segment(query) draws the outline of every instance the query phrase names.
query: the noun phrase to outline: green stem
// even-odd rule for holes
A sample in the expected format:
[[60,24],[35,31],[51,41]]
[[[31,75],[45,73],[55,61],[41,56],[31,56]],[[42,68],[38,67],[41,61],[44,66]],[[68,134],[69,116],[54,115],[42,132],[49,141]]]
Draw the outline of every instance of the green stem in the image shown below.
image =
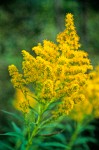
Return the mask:
[[44,111],[41,105],[39,108],[39,115],[35,126],[33,131],[29,137],[27,145],[26,150],[29,150],[32,144],[32,142],[34,138],[37,134],[38,133],[41,122],[43,113]]
[[72,136],[68,145],[68,149],[67,147],[66,150],[72,150],[75,140],[76,140],[79,133],[82,132],[81,129],[81,127],[85,128],[94,118],[95,117],[91,116],[87,118],[87,121],[85,117],[81,122],[77,122],[77,125],[75,130]]
[[68,149],[67,147],[66,150],[72,150],[74,143],[78,135],[80,130],[79,129],[79,124],[77,124],[77,126],[72,136],[68,145]]
[[38,126],[36,126],[33,131],[28,141],[28,143],[26,149],[27,150],[29,150],[30,146],[31,147],[33,139],[36,135],[38,130]]
[[44,113],[47,109],[50,104],[49,103],[45,105],[40,104],[39,107],[38,113],[39,111],[38,115],[39,113],[37,120],[35,124],[36,124],[34,127],[34,128],[31,134],[30,135],[30,131],[28,131],[28,136],[29,134],[28,138],[28,142],[25,150],[30,150],[30,148],[33,142],[34,137],[37,135],[40,130],[41,124],[44,125],[44,124],[42,124],[44,123],[47,121],[46,119],[45,122],[44,121],[42,122],[43,115]]

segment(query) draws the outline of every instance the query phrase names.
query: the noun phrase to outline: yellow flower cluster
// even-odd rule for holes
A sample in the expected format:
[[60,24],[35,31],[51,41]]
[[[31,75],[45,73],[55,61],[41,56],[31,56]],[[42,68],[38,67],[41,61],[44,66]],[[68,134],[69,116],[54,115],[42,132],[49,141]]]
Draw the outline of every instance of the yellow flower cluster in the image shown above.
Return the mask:
[[93,115],[95,118],[99,118],[99,66],[97,66],[95,70],[95,72],[94,70],[91,74],[90,72],[90,79],[87,84],[87,88],[86,92],[87,90],[86,95],[87,99],[89,99],[91,104],[92,104],[93,108],[93,112],[92,110]]
[[70,12],[69,15],[68,13],[65,20],[65,24],[66,30],[65,28],[64,32],[60,33],[57,37],[57,41],[60,43],[60,47],[64,52],[65,53],[67,52],[65,51],[70,49],[74,51],[74,50],[78,50],[79,46],[80,48],[79,40],[79,36],[77,35],[74,23],[73,14],[72,16]]
[[82,94],[82,90],[85,85],[86,85],[86,81],[88,77],[87,71],[93,68],[90,63],[90,60],[87,58],[88,54],[81,50],[77,50],[80,46],[79,42],[79,38],[76,32],[76,30],[74,24],[73,15],[69,13],[69,14],[66,15],[65,24],[66,28],[64,31],[57,35],[57,44],[54,43],[46,40],[44,40],[42,45],[39,42],[38,46],[33,47],[32,49],[36,56],[37,57],[35,57],[26,51],[24,50],[22,51],[23,59],[24,59],[22,63],[23,74],[20,74],[17,69],[14,65],[9,66],[9,70],[10,74],[12,77],[12,81],[16,89],[17,88],[23,90],[23,94],[27,92],[27,88],[29,84],[32,84],[32,90],[35,96],[37,101],[42,104],[47,104],[47,105],[58,100],[62,101],[61,102],[57,108],[58,112],[61,114],[68,114],[69,111],[73,108],[74,104],[80,101],[84,100],[84,94]]
[[23,80],[23,75],[19,73],[19,72],[16,66],[12,65],[11,66],[10,64],[9,69],[10,76],[12,76],[11,82],[13,83],[14,87],[20,89],[24,92],[28,91],[27,90],[26,86],[25,88],[25,84],[26,82],[24,78]]
[[85,119],[89,116],[89,118],[99,118],[99,66],[97,66],[95,71],[92,71],[90,74],[90,78],[87,82],[86,88],[83,91],[84,95],[85,93],[86,101],[82,102],[84,101],[77,103],[79,104],[76,104],[70,113],[69,116],[73,119],[77,121],[81,121]]
[[36,104],[36,102],[33,98],[33,93],[32,93],[29,91],[28,91],[26,96],[24,95],[20,89],[17,89],[15,94],[15,98],[13,102],[14,107],[18,110],[24,113],[29,113],[30,110],[29,107],[34,108]]
[[87,100],[83,102],[84,101],[78,102],[80,103],[75,104],[73,108],[69,114],[69,117],[73,119],[74,120],[78,121],[79,122],[84,121],[82,120],[86,119],[86,117],[92,113],[92,104],[88,101],[90,100],[85,99]]

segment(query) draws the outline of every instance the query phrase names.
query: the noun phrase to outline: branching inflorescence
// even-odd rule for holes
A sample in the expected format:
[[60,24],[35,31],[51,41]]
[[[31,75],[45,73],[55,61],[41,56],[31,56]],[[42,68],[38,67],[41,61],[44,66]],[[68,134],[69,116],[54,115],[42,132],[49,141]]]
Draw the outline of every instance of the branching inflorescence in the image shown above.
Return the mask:
[[[51,41],[45,40],[44,39],[43,44],[40,43],[36,46],[31,49],[35,53],[36,57],[32,55],[28,52],[26,50],[22,50],[23,60],[22,65],[23,73],[19,73],[19,72],[16,66],[12,65],[9,66],[9,72],[12,79],[11,80],[15,88],[20,89],[24,94],[26,97],[29,93],[29,90],[33,91],[33,98],[41,105],[48,105],[59,100],[61,100],[60,101],[59,105],[58,103],[56,109],[53,114],[63,115],[67,114],[73,109],[74,105],[80,101],[85,100],[85,96],[82,91],[83,89],[86,85],[87,80],[89,77],[88,70],[92,69],[92,65],[90,64],[90,60],[87,58],[88,54],[82,50],[79,50],[80,45],[79,42],[79,38],[76,32],[76,29],[74,25],[73,15],[69,12],[66,16],[65,23],[66,29],[62,32],[57,35],[57,43],[49,42]],[[28,89],[29,85],[32,85],[30,89]]]

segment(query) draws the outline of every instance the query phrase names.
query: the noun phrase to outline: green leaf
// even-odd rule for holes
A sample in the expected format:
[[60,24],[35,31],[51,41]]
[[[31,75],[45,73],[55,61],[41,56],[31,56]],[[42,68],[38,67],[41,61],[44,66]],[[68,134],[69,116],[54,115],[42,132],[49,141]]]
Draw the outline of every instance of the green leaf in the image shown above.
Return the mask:
[[84,144],[83,147],[83,149],[88,150],[90,150],[89,146],[86,144]]
[[96,139],[95,139],[91,137],[80,137],[75,141],[75,145],[83,144],[89,142],[97,143],[95,142],[97,142]]
[[21,150],[25,150],[26,149],[26,145],[28,143],[24,140],[23,139],[21,146]]
[[58,124],[54,121],[52,121],[52,117],[49,117],[49,118],[41,122],[40,127],[41,128],[49,127],[53,127],[54,125],[54,127]]
[[71,133],[73,132],[73,130],[72,126],[68,123],[66,126],[66,130]]
[[45,142],[47,143],[42,143],[43,147],[47,147],[48,146],[53,147],[57,147],[60,148],[58,147],[63,148],[67,148],[69,147],[65,145],[57,142]]
[[15,118],[21,121],[23,121],[21,120],[23,119],[14,113],[3,110],[0,110],[3,112],[14,117]]
[[66,136],[63,134],[58,134],[54,135],[55,140],[58,140],[63,143],[66,143]]
[[58,106],[56,105],[61,103],[61,101],[59,100],[54,102],[53,102],[48,106],[47,110],[51,110],[55,107]]
[[22,137],[20,138],[24,137],[20,134],[15,133],[17,132],[6,132],[8,133],[0,134],[1,135],[2,135],[6,136],[4,135],[9,136]]
[[0,142],[0,148],[3,150],[15,150],[9,145],[7,144],[9,143],[5,143],[1,141]]
[[33,113],[37,116],[39,115],[37,111],[32,107],[31,106],[29,107]]
[[15,133],[21,134],[22,131],[21,130],[13,121],[12,123],[13,129],[17,132]]
[[80,130],[80,132],[82,132],[86,130],[93,131],[95,130],[95,126],[93,125],[89,125],[85,126],[82,126]]

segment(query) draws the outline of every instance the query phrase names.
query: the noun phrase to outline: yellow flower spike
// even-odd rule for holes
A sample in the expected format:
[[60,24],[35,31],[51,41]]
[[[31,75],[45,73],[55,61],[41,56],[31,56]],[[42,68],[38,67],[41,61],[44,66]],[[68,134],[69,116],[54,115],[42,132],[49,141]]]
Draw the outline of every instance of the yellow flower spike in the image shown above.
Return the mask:
[[32,50],[35,51],[36,54],[41,57],[45,60],[46,60],[53,63],[57,60],[58,55],[59,55],[57,51],[58,50],[57,45],[52,42],[45,40],[43,42],[43,47],[39,42],[38,46],[33,47]]
[[[74,105],[74,101],[76,103],[79,101],[84,100],[84,95],[82,92],[82,88],[85,87],[87,80],[90,77],[87,73],[92,67],[88,58],[88,54],[85,52],[81,50],[79,50],[80,45],[79,42],[79,38],[76,32],[76,29],[74,25],[74,20],[73,15],[69,13],[69,14],[66,15],[65,24],[66,29],[64,31],[57,35],[57,39],[56,37],[57,42],[56,44],[50,41],[46,40],[43,41],[43,44],[39,44],[31,49],[36,53],[35,57],[24,50],[22,52],[23,58],[22,67],[23,73],[19,74],[18,70],[14,66],[10,67],[9,71],[12,78],[12,81],[16,89],[17,88],[18,88],[22,90],[26,88],[31,90],[37,99],[40,104],[45,105],[49,103],[49,104],[55,101],[60,100],[61,102],[55,109],[56,113],[58,113],[62,115],[66,114],[66,115],[72,110]],[[78,93],[83,94],[78,97]]]
[[85,88],[82,88],[82,93],[84,94],[78,94],[78,98],[76,93],[76,95],[73,95],[73,99],[74,103],[78,103],[76,104],[75,104],[69,115],[71,118],[79,122],[81,121],[85,121],[83,120],[87,118],[85,117],[94,118],[92,119],[97,118],[99,118],[99,66],[97,66],[95,70],[90,73],[90,78],[87,80]]
[[49,79],[45,81],[42,89],[41,96],[42,98],[46,100],[51,101],[54,96],[53,83],[53,81]]
[[89,100],[92,105],[93,109],[93,114],[95,118],[99,118],[99,66],[97,66],[94,71],[93,70],[90,74],[90,79],[87,83],[87,87],[86,91],[85,95],[86,93],[86,96]]
[[79,94],[75,96],[74,95],[73,100],[76,105],[77,103],[82,101],[85,102],[85,96],[82,94],[77,93]]
[[15,94],[15,98],[13,102],[14,107],[20,111],[24,113],[29,113],[30,109],[30,107],[33,107],[34,108],[36,104],[36,102],[33,97],[34,96],[33,93],[32,94],[29,90],[26,94],[26,98],[25,96],[22,92],[21,90],[17,89]]
[[85,117],[89,115],[92,113],[92,104],[87,100],[85,101],[80,101],[79,103],[75,104],[73,109],[71,111],[69,115],[69,117],[73,119],[74,120],[75,120],[79,122],[87,118]]
[[11,80],[15,88],[18,88],[23,90],[21,91],[26,91],[26,90],[25,86],[26,82],[23,78],[23,75],[19,73],[17,68],[15,67],[17,66],[11,65],[8,67],[9,72],[12,77],[12,79]]
[[66,114],[68,115],[71,110],[72,110],[74,106],[74,102],[69,98],[65,98],[64,97],[63,102],[59,107],[59,113]]
[[11,75],[12,75],[18,72],[18,70],[15,65],[10,65],[8,68],[10,76]]
[[66,16],[65,23],[66,29],[61,33],[57,36],[57,42],[61,43],[60,44],[60,49],[61,47],[61,46],[64,42],[66,44],[70,47],[71,51],[73,49],[74,50],[78,50],[78,49],[80,46],[81,45],[77,42],[79,42],[79,38],[76,32],[76,28],[75,30],[73,15],[70,13],[69,12]]

